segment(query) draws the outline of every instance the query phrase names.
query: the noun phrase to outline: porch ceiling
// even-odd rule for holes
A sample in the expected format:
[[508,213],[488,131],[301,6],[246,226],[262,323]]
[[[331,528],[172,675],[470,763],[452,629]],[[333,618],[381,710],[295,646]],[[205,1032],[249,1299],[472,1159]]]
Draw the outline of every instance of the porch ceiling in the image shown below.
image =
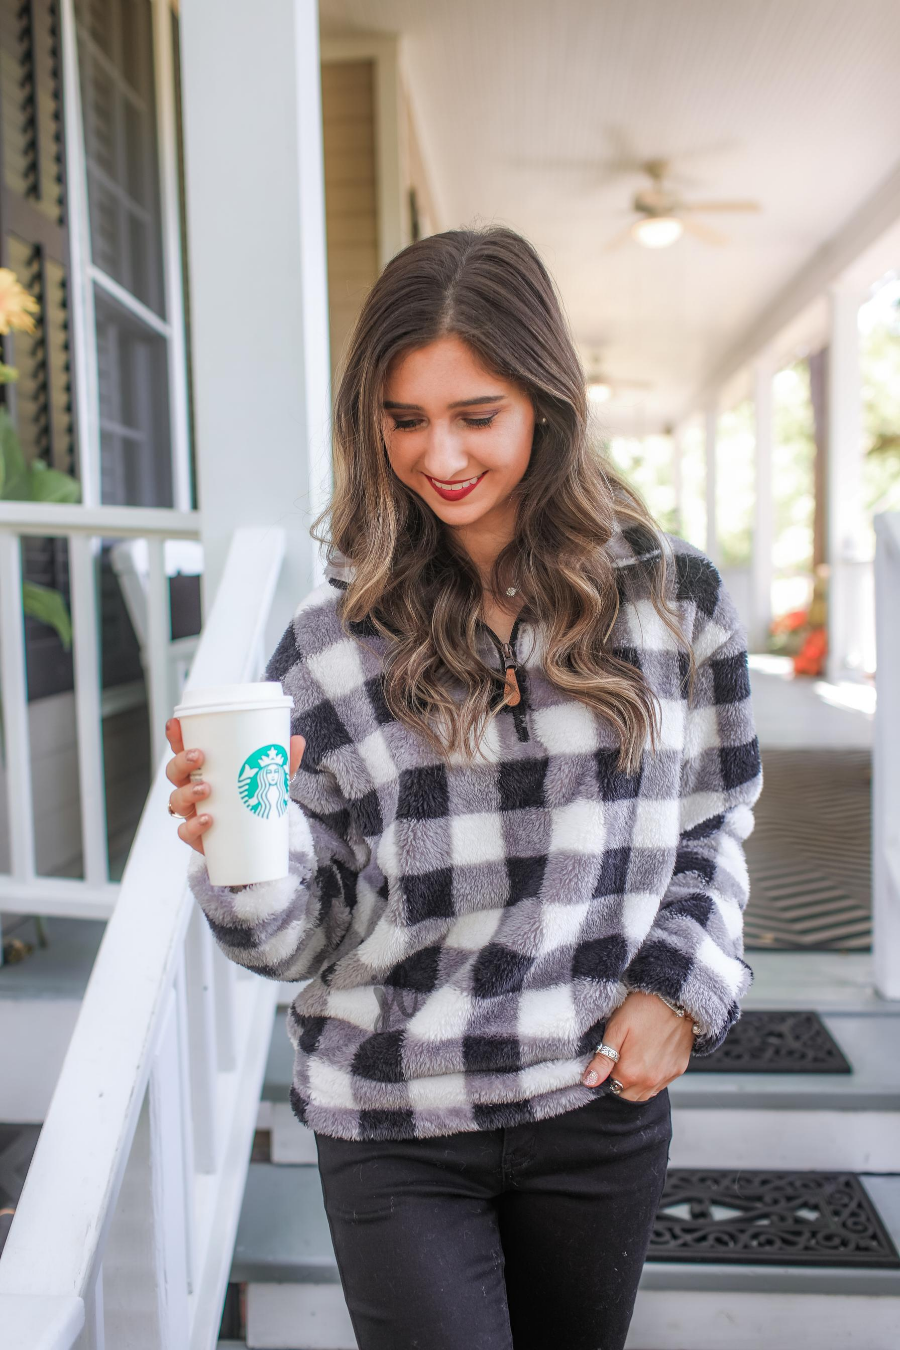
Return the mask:
[[[649,430],[679,416],[692,390],[703,387],[731,349],[823,244],[838,232],[898,164],[900,5],[890,0],[496,0],[321,0],[323,33],[391,32],[404,35],[410,91],[444,226],[493,221],[511,224],[535,241],[559,282],[577,339],[586,348],[602,345],[604,366],[614,379],[650,381],[650,391],[616,399],[603,409],[609,429]],[[689,237],[658,253],[631,243],[607,253],[604,244],[627,224],[632,195],[646,180],[615,165],[653,157],[671,157],[689,198],[756,198],[764,207],[760,214],[700,217],[732,237],[727,247],[712,247]]]

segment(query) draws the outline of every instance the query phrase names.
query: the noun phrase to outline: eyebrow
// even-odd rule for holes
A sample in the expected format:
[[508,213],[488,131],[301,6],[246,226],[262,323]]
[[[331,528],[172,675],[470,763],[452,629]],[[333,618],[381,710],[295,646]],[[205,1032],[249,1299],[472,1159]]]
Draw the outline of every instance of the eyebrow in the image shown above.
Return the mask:
[[[474,406],[503,401],[507,396],[499,392],[499,394],[480,396],[464,400],[457,401],[447,406],[452,409]],[[384,410],[411,411],[425,412],[423,406],[410,403],[402,403],[390,401],[384,401],[383,406]]]

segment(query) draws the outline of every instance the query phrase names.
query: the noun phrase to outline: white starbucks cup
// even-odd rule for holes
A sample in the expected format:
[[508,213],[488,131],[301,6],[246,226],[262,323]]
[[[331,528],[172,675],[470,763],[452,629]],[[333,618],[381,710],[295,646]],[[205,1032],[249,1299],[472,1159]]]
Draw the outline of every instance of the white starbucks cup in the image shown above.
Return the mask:
[[210,883],[233,886],[280,879],[288,875],[289,829],[288,804],[291,696],[284,693],[279,682],[264,681],[185,690],[174,714],[180,721],[184,749],[201,749],[205,761],[190,777],[207,782],[211,791],[197,808],[209,812],[213,820],[202,836]]

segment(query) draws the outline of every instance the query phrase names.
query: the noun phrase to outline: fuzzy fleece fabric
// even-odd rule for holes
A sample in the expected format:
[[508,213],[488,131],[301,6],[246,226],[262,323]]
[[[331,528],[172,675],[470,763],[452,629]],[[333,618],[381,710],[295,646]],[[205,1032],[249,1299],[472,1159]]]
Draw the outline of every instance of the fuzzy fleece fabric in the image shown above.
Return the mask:
[[[541,624],[517,621],[511,638],[523,700],[515,709],[502,702],[503,659],[495,637],[482,624],[480,654],[497,681],[496,709],[477,756],[442,759],[385,707],[381,679],[384,642],[369,623],[345,625],[339,612],[347,578],[338,566],[300,603],[264,672],[293,697],[292,732],[306,737],[304,758],[289,787],[290,875],[235,889],[210,885],[204,856],[191,852],[188,881],[225,956],[263,976],[302,984],[287,1017],[296,1059],[291,1099],[297,1118],[322,1134],[348,1139],[405,1139],[508,1126],[576,1109],[597,1095],[580,1081],[610,1015],[633,989],[680,1001],[700,1028],[692,1054],[711,1054],[735,1021],[754,974],[743,958],[743,915],[750,888],[743,845],[751,830],[763,774],[752,714],[745,631],[714,564],[700,551],[674,535],[618,528],[609,542],[622,604],[608,643],[615,654],[641,668],[661,705],[661,737],[655,753],[646,744],[638,773],[617,771],[617,734],[606,721],[552,685],[541,670]],[[668,590],[699,667],[692,699],[686,693],[687,657],[649,603],[642,563],[660,551],[666,556]]]

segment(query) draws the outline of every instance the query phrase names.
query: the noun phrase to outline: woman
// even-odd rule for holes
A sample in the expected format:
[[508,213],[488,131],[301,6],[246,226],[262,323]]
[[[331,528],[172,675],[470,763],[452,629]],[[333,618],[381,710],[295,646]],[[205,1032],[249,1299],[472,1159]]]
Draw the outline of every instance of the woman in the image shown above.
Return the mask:
[[588,444],[584,378],[551,281],[532,247],[509,229],[445,232],[410,245],[389,263],[364,304],[346,359],[335,405],[335,490],[328,515],[329,577],[299,605],[265,671],[293,695],[290,878],[236,888],[211,886],[202,852],[204,786],[192,787],[177,721],[169,722],[171,802],[192,855],[189,882],[226,956],[270,978],[305,982],[288,1015],[296,1059],[291,1101],[298,1118],[315,1130],[323,1191],[344,1290],[360,1350],[543,1350],[623,1347],[668,1163],[671,1116],[667,1085],[724,1039],[753,976],[742,957],[742,913],[749,892],[743,848],[762,781],[741,623],[714,567],[700,551],[657,528],[639,499]]

